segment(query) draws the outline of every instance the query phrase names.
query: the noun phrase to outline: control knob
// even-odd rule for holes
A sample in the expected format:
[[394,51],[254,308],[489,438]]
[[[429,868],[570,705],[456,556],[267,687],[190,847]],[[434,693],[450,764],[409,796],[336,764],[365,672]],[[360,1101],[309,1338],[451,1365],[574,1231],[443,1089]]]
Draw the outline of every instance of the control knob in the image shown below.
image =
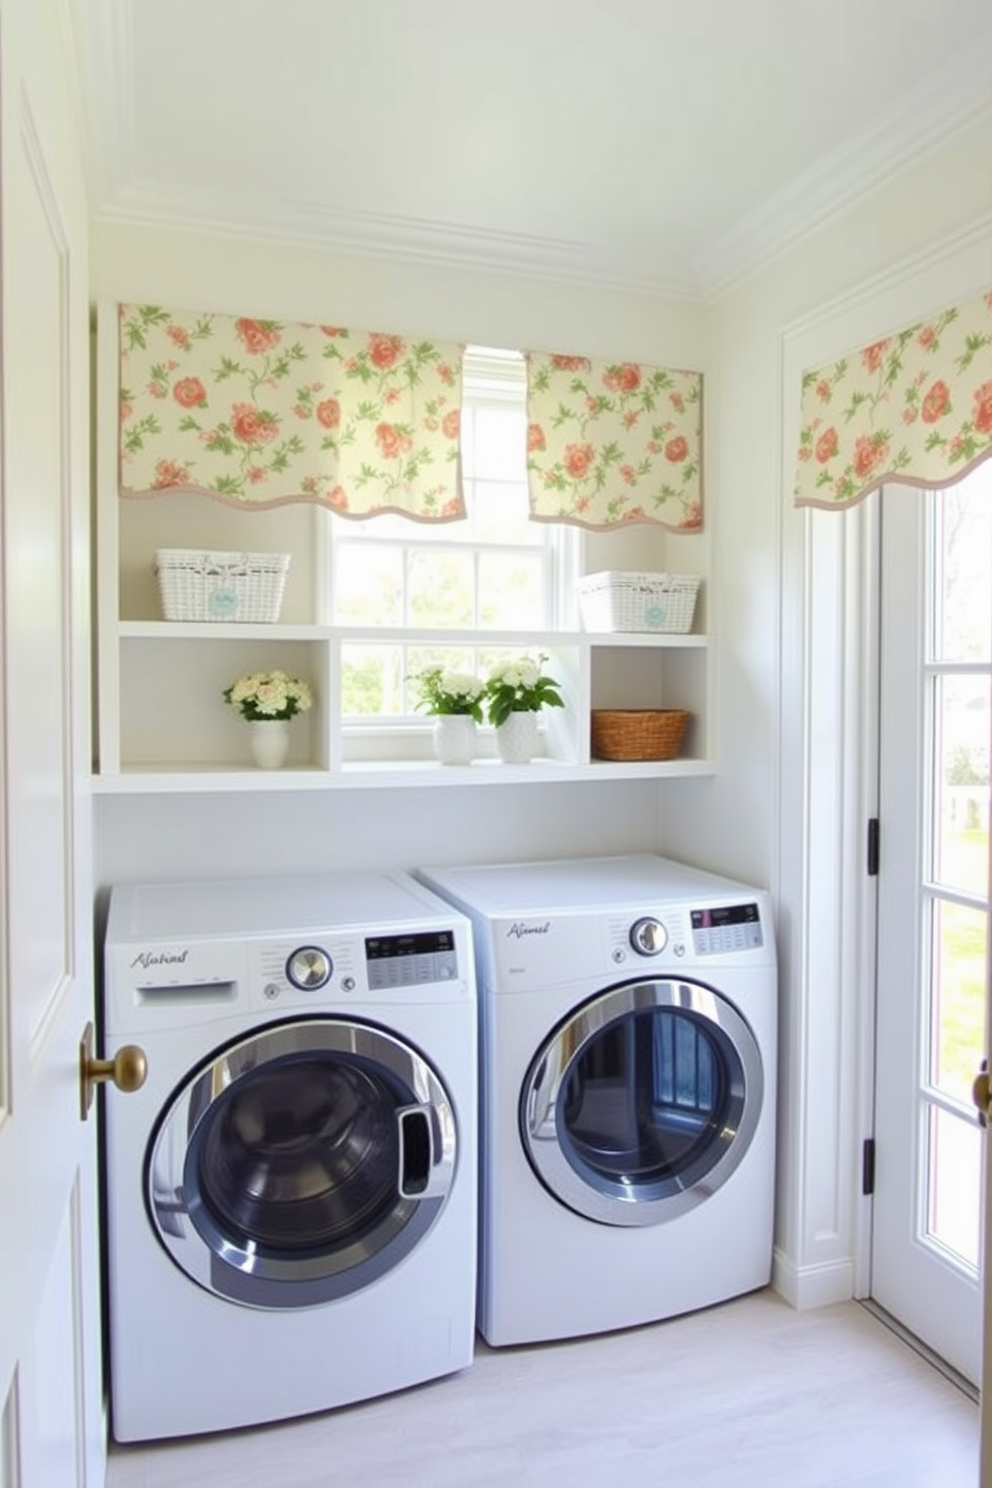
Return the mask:
[[326,985],[332,975],[333,965],[330,957],[318,947],[305,946],[294,951],[287,961],[286,970],[289,981],[296,987],[302,990],[316,990]]
[[634,951],[643,956],[655,956],[661,953],[667,944],[668,935],[663,923],[652,917],[645,917],[635,922],[630,931],[630,941]]

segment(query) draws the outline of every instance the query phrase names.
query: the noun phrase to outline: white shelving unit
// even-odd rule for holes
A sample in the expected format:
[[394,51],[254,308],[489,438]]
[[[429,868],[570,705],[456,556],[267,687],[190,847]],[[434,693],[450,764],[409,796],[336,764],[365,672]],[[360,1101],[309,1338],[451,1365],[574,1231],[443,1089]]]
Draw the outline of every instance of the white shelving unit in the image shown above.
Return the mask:
[[[348,759],[348,734],[336,724],[334,705],[341,647],[351,640],[402,640],[407,632],[292,625],[240,625],[121,621],[103,652],[110,655],[101,686],[100,755],[95,787],[100,792],[148,790],[290,789],[499,784],[512,781],[629,778],[712,773],[701,734],[701,714],[680,683],[676,705],[666,699],[682,660],[691,655],[698,671],[706,656],[706,636],[658,637],[602,635],[439,632],[437,637],[456,644],[483,639],[487,645],[538,646],[549,654],[549,670],[562,681],[566,707],[543,714],[546,755],[525,766],[510,767],[485,757],[466,767],[440,767],[430,758]],[[290,763],[280,772],[259,772],[251,762],[245,725],[221,700],[222,690],[241,672],[278,665],[310,680],[315,691],[315,708],[293,720]],[[690,706],[695,716],[682,758],[663,762],[613,763],[589,758],[589,715],[596,702],[611,706]],[[420,755],[430,753],[430,720],[414,733]]]
[[[98,709],[94,789],[100,793],[456,787],[566,781],[685,777],[713,773],[708,722],[712,715],[708,636],[691,635],[417,631],[328,625],[325,524],[329,514],[311,504],[293,504],[247,513],[203,497],[175,494],[123,502],[118,495],[116,432],[117,381],[116,306],[100,315],[97,351],[97,418],[97,631]],[[429,718],[419,728],[379,734],[380,748],[370,745],[370,732],[342,727],[339,706],[342,647],[356,643],[384,643],[408,639],[544,651],[550,671],[561,684],[567,707],[543,713],[545,755],[524,766],[505,766],[492,755],[462,767],[441,767],[432,758]],[[155,551],[162,547],[291,552],[292,558],[279,624],[162,622],[152,567]],[[281,771],[260,770],[252,764],[244,721],[222,701],[222,691],[240,674],[278,666],[309,681],[315,692],[314,708],[292,720],[290,761]],[[693,716],[680,758],[671,761],[615,763],[590,758],[590,713],[593,707],[687,708]],[[482,732],[482,747],[492,750],[491,730]]]

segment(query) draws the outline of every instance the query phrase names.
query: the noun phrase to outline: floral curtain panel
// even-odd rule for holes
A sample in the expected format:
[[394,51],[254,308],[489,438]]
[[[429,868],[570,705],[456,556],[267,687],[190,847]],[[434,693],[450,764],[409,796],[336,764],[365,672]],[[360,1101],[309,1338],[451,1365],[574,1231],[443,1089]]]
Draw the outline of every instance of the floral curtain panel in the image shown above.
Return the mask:
[[830,365],[804,374],[802,390],[802,420],[794,505],[839,508],[851,506],[888,481],[937,489],[957,481],[972,467],[992,453],[992,293],[987,293],[877,342]]
[[178,490],[200,492],[234,505],[265,507],[302,499],[322,503],[344,516],[361,517],[388,511],[425,521],[446,521],[464,517],[459,449],[463,349],[460,345],[324,326],[208,314],[176,313],[154,305],[120,305],[120,493],[125,496],[154,496]]
[[677,531],[698,530],[702,525],[701,453],[702,377],[700,373],[592,360],[584,356],[527,354],[528,469],[532,519],[569,523],[601,531],[631,523],[652,523]]

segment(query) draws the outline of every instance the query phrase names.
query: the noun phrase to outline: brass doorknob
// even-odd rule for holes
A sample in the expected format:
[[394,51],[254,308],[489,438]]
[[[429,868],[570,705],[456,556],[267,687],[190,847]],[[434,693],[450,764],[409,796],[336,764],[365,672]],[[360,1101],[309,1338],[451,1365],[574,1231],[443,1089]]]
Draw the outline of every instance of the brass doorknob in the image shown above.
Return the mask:
[[973,1102],[979,1112],[980,1125],[986,1126],[988,1117],[992,1112],[989,1105],[992,1100],[992,1090],[988,1068],[988,1061],[983,1058],[979,1071],[976,1075],[972,1087],[972,1096]]
[[111,1082],[120,1092],[129,1093],[140,1089],[147,1077],[147,1058],[143,1050],[135,1045],[124,1045],[111,1060],[94,1058],[93,1047],[94,1032],[92,1023],[87,1023],[79,1047],[80,1115],[82,1120],[87,1120],[96,1084]]

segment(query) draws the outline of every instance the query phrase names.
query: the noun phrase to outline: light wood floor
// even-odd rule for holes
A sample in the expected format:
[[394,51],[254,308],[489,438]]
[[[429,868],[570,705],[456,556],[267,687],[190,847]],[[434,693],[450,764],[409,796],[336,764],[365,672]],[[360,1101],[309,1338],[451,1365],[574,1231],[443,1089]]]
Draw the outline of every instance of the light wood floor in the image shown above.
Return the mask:
[[691,1316],[598,1338],[506,1350],[480,1348],[471,1370],[391,1397],[280,1425],[172,1443],[112,1448],[106,1488],[342,1488],[718,1488],[978,1488],[978,1410],[973,1402],[856,1302],[798,1314],[769,1290]]

